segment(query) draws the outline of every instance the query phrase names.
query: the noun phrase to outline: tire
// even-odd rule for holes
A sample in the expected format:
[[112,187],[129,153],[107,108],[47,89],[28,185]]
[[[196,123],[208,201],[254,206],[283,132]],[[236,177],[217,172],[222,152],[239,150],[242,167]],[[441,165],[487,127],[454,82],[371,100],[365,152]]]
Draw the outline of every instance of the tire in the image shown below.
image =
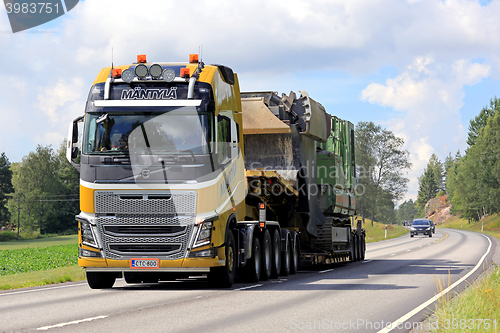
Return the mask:
[[237,258],[236,245],[233,233],[230,229],[226,235],[225,245],[225,250],[226,262],[225,266],[221,267],[215,267],[211,269],[208,275],[209,283],[214,286],[224,288],[230,288],[234,283],[236,275],[237,262]]
[[291,244],[290,235],[287,231],[285,234],[285,251],[281,253],[282,258],[281,263],[281,270],[280,274],[283,276],[287,276],[290,274],[292,257],[292,248]]
[[291,234],[293,239],[292,246],[292,258],[290,268],[290,274],[296,274],[298,271],[300,262],[300,251],[298,234],[296,232],[292,232]]
[[261,249],[261,262],[262,266],[261,275],[261,280],[266,281],[271,277],[272,271],[272,248],[271,237],[268,229],[266,229],[262,235],[260,239]]
[[366,252],[365,245],[365,238],[362,234],[360,240],[360,260],[365,260],[365,250]]
[[429,233],[429,237],[432,237],[432,233]]
[[410,237],[413,238],[415,236],[412,234],[410,234]]
[[351,252],[351,262],[356,262],[358,257],[357,254],[357,237],[355,234],[352,239]]
[[86,272],[87,279],[88,285],[89,285],[91,289],[107,289],[112,288],[116,280],[116,278],[117,274],[113,272]]
[[281,270],[281,239],[280,234],[277,229],[275,229],[272,235],[271,243],[272,245],[272,254],[271,252],[272,260],[272,269],[271,278],[278,278],[279,275]]
[[243,276],[244,279],[249,282],[258,282],[261,277],[261,267],[262,269],[261,260],[261,249],[259,240],[257,237],[253,237],[252,246],[252,256],[247,262],[245,272]]
[[141,283],[142,281],[142,277],[141,279],[140,273],[132,272],[124,272],[124,278],[126,282],[126,283],[131,284]]

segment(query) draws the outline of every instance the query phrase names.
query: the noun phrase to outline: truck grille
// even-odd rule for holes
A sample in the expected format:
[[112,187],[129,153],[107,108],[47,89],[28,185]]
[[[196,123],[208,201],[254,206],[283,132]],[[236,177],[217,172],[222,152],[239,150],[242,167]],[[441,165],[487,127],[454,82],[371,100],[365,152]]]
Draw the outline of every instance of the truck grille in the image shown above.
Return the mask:
[[176,193],[151,193],[143,195],[139,195],[135,193],[128,192],[120,193],[105,191],[95,191],[96,214],[171,214],[175,215],[192,214],[196,214],[196,191],[188,191]]
[[182,247],[182,244],[169,244],[165,245],[157,244],[109,244],[108,246],[110,251],[126,255],[137,254],[159,254],[168,255],[180,251]]
[[189,191],[163,194],[153,193],[139,194],[128,192],[95,191],[97,222],[100,237],[103,244],[103,250],[106,258],[119,260],[141,255],[146,255],[171,260],[184,258],[190,242],[194,228],[196,207],[196,191]]
[[130,236],[147,235],[176,236],[185,233],[187,228],[186,226],[166,226],[160,225],[146,226],[124,225],[126,226],[118,225],[104,225],[103,228],[105,233],[115,236]]

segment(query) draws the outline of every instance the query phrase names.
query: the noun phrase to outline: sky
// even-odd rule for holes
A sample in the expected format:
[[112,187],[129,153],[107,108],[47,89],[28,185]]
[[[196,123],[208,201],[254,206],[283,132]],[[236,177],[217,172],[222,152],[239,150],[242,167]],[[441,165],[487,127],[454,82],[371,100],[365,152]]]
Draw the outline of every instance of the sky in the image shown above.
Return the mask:
[[203,62],[227,65],[238,73],[241,91],[272,90],[281,93],[307,91],[310,97],[324,105],[328,113],[352,122],[373,121],[404,139],[413,166],[407,175],[410,180],[406,199],[416,199],[419,178],[433,153],[443,162],[447,155],[465,151],[469,121],[498,94],[500,86],[500,0],[306,0],[254,0],[250,1],[208,0],[181,1],[175,0],[149,0],[140,2],[127,0],[84,0],[65,15],[35,28],[13,34],[5,8],[0,9],[0,152],[5,152],[11,162],[18,162],[38,145],[50,145],[57,149],[67,135],[69,123],[84,112],[86,98],[93,81],[102,67],[135,62],[137,54],[147,54],[148,61],[161,62],[187,61],[189,53],[197,53],[202,46]]

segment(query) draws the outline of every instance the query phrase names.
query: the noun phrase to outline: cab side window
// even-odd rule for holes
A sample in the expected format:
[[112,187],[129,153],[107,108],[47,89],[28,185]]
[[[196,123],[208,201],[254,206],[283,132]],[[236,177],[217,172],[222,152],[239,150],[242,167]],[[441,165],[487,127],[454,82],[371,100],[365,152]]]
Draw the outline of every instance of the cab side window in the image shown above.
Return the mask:
[[217,123],[217,141],[218,147],[217,151],[218,155],[218,164],[225,164],[230,161],[230,153],[231,131],[231,121],[229,117],[219,115]]

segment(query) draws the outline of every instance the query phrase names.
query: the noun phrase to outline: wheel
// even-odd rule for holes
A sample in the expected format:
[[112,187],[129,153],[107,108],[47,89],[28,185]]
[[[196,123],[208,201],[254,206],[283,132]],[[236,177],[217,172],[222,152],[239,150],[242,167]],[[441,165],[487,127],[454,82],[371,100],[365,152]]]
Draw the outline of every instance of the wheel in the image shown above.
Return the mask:
[[290,236],[289,232],[286,232],[284,237],[285,241],[285,251],[281,253],[282,258],[281,262],[282,262],[280,275],[287,276],[290,274],[291,266],[292,249],[291,244]]
[[243,276],[248,282],[259,282],[261,275],[261,249],[259,240],[257,237],[253,237],[252,246],[252,254],[251,258],[247,262],[245,272]]
[[219,287],[224,288],[228,288],[232,286],[235,280],[237,263],[236,246],[234,237],[233,233],[230,229],[226,235],[225,245],[225,250],[226,262],[225,266],[221,267],[215,267],[211,269],[208,275],[209,282],[213,285]]
[[276,228],[273,233],[271,241],[272,245],[272,269],[271,278],[276,278],[279,276],[281,268],[281,239],[280,234]]
[[355,235],[353,235],[351,247],[351,262],[356,262],[358,257],[357,256],[357,236]]
[[142,281],[142,277],[141,279],[140,273],[132,272],[124,272],[124,278],[127,284],[141,283]]
[[415,236],[413,234],[409,234],[411,235],[409,236],[413,238]]
[[298,271],[299,267],[300,253],[299,240],[298,235],[296,232],[292,232],[292,240],[293,238],[292,247],[292,258],[290,268],[290,274],[296,274]]
[[365,258],[365,250],[366,252],[365,245],[365,237],[362,235],[361,234],[360,241],[360,260],[364,260]]
[[262,235],[260,239],[261,249],[261,265],[262,263],[261,277],[260,275],[261,280],[266,281],[269,279],[272,273],[272,246],[270,232],[266,229]]
[[87,279],[88,285],[89,285],[91,289],[105,289],[112,288],[115,282],[116,278],[116,273],[112,272],[86,272]]
[[432,233],[429,233],[429,237],[432,237]]

